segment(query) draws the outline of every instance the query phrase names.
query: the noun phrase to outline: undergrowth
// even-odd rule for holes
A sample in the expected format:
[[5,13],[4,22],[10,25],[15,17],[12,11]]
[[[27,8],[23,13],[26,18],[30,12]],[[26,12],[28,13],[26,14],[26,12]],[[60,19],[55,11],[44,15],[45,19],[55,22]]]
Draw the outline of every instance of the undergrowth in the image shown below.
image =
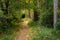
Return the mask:
[[60,40],[60,35],[59,37],[60,31],[55,30],[57,31],[55,31],[52,29],[44,27],[31,27],[30,32],[30,36],[32,40]]

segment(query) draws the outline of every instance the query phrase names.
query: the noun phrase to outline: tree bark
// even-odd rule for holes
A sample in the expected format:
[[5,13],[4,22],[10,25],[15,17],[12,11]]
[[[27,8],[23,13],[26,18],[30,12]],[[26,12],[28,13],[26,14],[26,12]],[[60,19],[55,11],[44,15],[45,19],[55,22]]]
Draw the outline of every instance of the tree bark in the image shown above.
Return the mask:
[[5,4],[6,8],[5,11],[5,15],[9,14],[8,13],[8,12],[9,0],[6,0]]
[[54,29],[56,29],[57,18],[57,14],[58,6],[58,0],[53,0],[54,4]]
[[0,6],[2,11],[5,11],[3,4],[4,3],[0,0]]
[[[5,1],[4,5],[2,1],[3,0],[0,0],[0,5],[1,9],[4,13],[5,16],[6,14],[7,16],[8,12],[9,0],[5,0]],[[4,6],[5,3],[5,7]]]

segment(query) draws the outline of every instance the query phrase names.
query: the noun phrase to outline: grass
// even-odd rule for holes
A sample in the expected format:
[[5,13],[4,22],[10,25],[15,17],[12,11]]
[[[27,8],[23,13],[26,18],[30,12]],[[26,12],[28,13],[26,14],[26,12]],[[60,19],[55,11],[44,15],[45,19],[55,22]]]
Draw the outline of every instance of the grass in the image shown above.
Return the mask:
[[14,36],[14,34],[10,35],[5,35],[4,37],[0,38],[0,40],[12,40]]
[[30,34],[31,40],[60,40],[60,31],[56,30],[55,32],[53,29],[44,27],[40,27],[34,26],[36,27],[31,27],[30,30]]

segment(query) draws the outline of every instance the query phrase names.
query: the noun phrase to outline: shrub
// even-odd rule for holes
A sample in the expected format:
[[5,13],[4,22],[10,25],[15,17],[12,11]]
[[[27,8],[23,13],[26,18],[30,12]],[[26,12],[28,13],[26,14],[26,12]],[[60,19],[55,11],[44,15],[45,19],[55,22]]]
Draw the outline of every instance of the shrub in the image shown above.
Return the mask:
[[14,19],[14,17],[11,17],[11,18],[7,16],[4,16],[0,17],[0,33],[10,33],[15,27],[16,29],[16,26],[20,25],[17,23],[20,23],[16,21],[19,19]]
[[[38,21],[34,22],[36,21],[31,21],[27,24],[31,27],[38,26]],[[33,23],[33,24],[32,25],[32,23]]]
[[57,29],[60,30],[60,18],[58,18],[57,25]]
[[[35,26],[36,23],[32,21],[30,21],[29,24],[31,26]],[[33,23],[33,24],[32,25],[32,23]]]
[[60,40],[60,34],[59,36],[60,32],[59,30],[56,30],[55,32],[55,30],[48,28],[41,26],[43,27],[34,27],[33,29],[33,26],[31,30],[33,31],[30,32],[30,36],[32,40]]
[[43,14],[40,18],[40,23],[41,25],[49,27],[53,27],[53,13],[47,13]]

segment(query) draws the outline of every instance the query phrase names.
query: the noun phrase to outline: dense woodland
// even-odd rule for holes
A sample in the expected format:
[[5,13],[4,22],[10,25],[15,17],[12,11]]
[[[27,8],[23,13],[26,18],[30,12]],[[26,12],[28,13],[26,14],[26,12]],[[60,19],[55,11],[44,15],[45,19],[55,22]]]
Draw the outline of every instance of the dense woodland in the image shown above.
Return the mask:
[[0,40],[12,40],[12,37],[13,39],[16,34],[13,33],[17,31],[15,30],[21,29],[22,25],[22,22],[26,21],[24,20],[29,20],[28,25],[30,29],[31,27],[31,33],[30,31],[31,36],[30,34],[31,40],[60,40],[60,34],[59,36],[60,32],[60,0],[0,0],[0,36],[1,34]]

